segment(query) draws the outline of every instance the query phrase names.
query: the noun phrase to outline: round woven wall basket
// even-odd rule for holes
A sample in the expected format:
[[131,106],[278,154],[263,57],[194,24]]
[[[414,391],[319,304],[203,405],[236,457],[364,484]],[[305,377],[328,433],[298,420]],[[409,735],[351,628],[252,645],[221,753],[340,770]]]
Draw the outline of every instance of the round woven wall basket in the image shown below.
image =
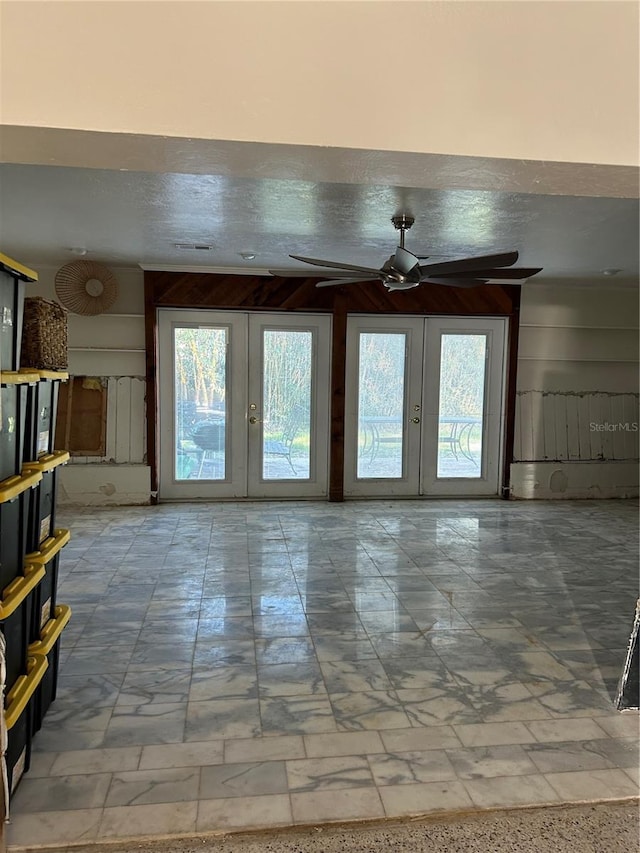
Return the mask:
[[109,309],[116,300],[118,293],[117,281],[111,271],[103,265],[92,261],[76,261],[65,265],[57,273],[55,279],[55,290],[60,303],[70,311],[80,315],[98,315]]

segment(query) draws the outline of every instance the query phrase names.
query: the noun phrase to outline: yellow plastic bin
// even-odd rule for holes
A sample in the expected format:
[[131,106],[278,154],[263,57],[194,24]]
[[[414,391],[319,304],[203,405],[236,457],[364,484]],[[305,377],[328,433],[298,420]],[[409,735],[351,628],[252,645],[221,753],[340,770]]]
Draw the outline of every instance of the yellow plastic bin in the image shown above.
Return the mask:
[[45,566],[29,566],[24,576],[17,577],[3,591],[0,606],[0,628],[5,638],[6,690],[10,690],[16,682],[26,671],[29,644],[33,641],[34,631],[34,602],[37,588],[45,576]]
[[40,547],[38,551],[28,554],[25,559],[25,573],[29,566],[34,565],[41,566],[45,573],[42,580],[37,586],[33,599],[32,633],[29,642],[38,640],[42,631],[49,620],[53,618],[56,606],[56,595],[58,579],[60,553],[62,549],[70,540],[70,531],[63,529],[56,529],[52,537],[48,538]]
[[41,633],[39,641],[29,645],[29,655],[42,655],[46,657],[48,662],[48,667],[36,691],[32,719],[32,736],[40,729],[47,711],[56,697],[59,667],[60,649],[60,641],[63,630],[71,618],[71,609],[68,605],[60,604],[55,609],[54,617],[50,619]]
[[6,695],[5,702],[5,718],[8,740],[6,759],[10,797],[14,793],[22,777],[30,766],[33,720],[35,708],[35,694],[46,673],[48,666],[47,657],[41,654],[34,654],[28,658],[26,672]]
[[37,373],[39,380],[35,388],[31,408],[27,415],[25,442],[26,446],[25,452],[30,460],[37,461],[41,455],[53,453],[54,448],[56,419],[59,391],[61,382],[69,379],[69,373],[60,371],[40,370],[35,371],[29,368],[23,368],[21,372]]
[[58,473],[60,467],[68,462],[70,457],[68,451],[60,451],[41,455],[37,462],[27,462],[23,468],[23,474],[34,472],[41,474],[41,479],[31,494],[29,505],[29,533],[28,546],[34,550],[38,550],[43,542],[52,536],[55,524],[55,518],[57,499]]

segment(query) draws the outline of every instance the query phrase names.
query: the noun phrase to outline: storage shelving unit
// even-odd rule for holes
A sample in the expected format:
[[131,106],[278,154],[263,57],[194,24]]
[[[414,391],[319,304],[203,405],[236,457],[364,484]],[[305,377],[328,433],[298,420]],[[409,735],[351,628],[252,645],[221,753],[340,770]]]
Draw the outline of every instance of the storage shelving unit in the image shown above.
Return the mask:
[[10,797],[30,765],[31,744],[56,693],[61,633],[71,617],[70,607],[57,602],[58,564],[61,550],[70,539],[69,531],[56,528],[55,515],[59,468],[69,460],[68,451],[54,451],[56,412],[60,383],[68,379],[67,373],[20,366],[25,283],[37,281],[36,273],[0,253],[0,629],[5,641],[4,720],[8,737],[4,757]]

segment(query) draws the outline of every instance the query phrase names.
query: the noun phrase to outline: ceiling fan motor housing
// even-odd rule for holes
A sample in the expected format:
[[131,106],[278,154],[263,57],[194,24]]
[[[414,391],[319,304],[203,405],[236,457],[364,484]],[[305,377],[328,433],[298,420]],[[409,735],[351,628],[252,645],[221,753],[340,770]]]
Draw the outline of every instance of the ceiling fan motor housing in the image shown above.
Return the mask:
[[415,218],[408,214],[397,214],[390,218],[396,230],[409,230],[415,222]]

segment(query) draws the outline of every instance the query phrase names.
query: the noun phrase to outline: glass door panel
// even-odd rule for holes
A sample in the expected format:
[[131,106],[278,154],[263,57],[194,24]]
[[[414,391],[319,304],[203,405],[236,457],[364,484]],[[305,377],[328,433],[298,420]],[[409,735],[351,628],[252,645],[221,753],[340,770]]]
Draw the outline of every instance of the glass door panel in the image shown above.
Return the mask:
[[482,465],[483,421],[486,381],[487,351],[487,334],[458,334],[441,334],[439,390],[439,416],[437,478],[449,477],[478,478],[482,476]]
[[359,340],[357,478],[399,478],[403,477],[406,352],[406,333],[361,332]]
[[160,467],[160,499],[198,499],[214,497],[246,497],[246,447],[247,435],[246,410],[247,319],[241,313],[160,309],[158,313],[158,352]]
[[174,372],[175,386],[174,477],[175,481],[196,480],[226,480],[226,420],[228,327],[174,327]]
[[502,421],[505,363],[505,320],[496,318],[442,318],[432,317],[427,319],[425,328],[424,383],[425,416],[422,449],[421,490],[424,495],[498,495],[501,469]]
[[353,496],[382,495],[407,495],[418,491],[419,469],[411,460],[420,453],[421,393],[423,320],[403,317],[363,317],[349,317],[347,327],[346,398],[345,413],[345,495]]
[[263,416],[262,429],[262,479],[267,480],[309,479],[311,468],[311,424],[313,345],[313,333],[307,330],[268,329],[263,332]]
[[327,316],[294,314],[251,314],[249,319],[248,464],[248,494],[255,497],[317,497],[326,495],[328,484],[328,450],[331,318]]

